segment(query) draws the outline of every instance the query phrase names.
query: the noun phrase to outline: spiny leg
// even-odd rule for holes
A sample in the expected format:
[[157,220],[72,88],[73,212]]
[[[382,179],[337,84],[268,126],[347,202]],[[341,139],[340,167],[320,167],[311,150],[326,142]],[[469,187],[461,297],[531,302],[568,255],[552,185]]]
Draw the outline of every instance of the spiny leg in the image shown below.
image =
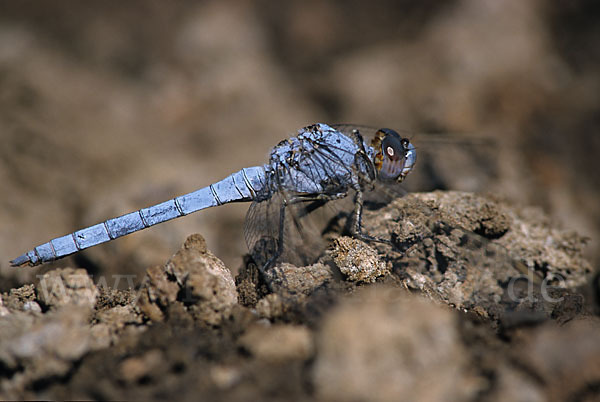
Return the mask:
[[301,218],[307,215],[328,203],[328,202],[344,198],[348,195],[348,191],[345,191],[332,194],[312,194],[298,195],[292,198],[288,203],[288,205],[292,205],[303,202],[308,203],[312,203],[302,211],[302,214],[297,217]]
[[355,129],[351,131],[353,142],[358,146],[364,151],[364,141],[362,136],[359,130],[357,129]]
[[[354,169],[355,167],[354,178],[351,188],[355,189],[353,218],[350,230],[352,235],[357,238],[364,241],[373,241],[392,245],[390,240],[375,237],[363,232],[362,226],[363,196],[363,185],[367,185],[372,187],[375,176],[374,168],[372,164],[364,151],[363,140],[358,130],[354,130],[353,133],[356,142],[361,144],[362,149],[355,154]],[[366,169],[366,175],[364,172]]]
[[[355,174],[360,175],[363,183],[368,183],[372,186],[375,179],[376,175],[373,164],[367,154],[365,147],[364,140],[358,129],[352,130],[352,138],[354,143],[358,146],[359,150],[355,153],[354,158],[354,162]],[[363,168],[367,173],[360,174],[360,168]],[[356,186],[354,184],[353,188]]]
[[362,224],[363,198],[363,191],[358,187],[354,189],[356,190],[355,200],[355,204],[353,214],[353,219],[351,228],[351,232],[352,236],[358,239],[365,241],[372,241],[392,245],[392,242],[389,240],[375,237],[363,232]]

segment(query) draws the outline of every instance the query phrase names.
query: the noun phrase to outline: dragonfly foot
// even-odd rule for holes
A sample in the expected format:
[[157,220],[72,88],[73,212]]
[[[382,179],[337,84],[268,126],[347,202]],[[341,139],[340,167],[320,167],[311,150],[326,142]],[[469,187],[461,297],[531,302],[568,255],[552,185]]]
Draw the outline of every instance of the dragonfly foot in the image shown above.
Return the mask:
[[372,236],[361,232],[356,232],[358,233],[353,234],[353,237],[366,242],[376,242],[385,244],[389,245],[393,245],[391,241],[390,240]]

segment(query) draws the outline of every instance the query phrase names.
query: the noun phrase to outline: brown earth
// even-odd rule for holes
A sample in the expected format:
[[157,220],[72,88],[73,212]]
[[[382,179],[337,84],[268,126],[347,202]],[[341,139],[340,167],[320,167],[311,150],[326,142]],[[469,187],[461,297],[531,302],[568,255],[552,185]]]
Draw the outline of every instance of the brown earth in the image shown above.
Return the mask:
[[[599,177],[600,12],[596,2],[508,1],[249,2],[69,1],[46,3],[27,0],[0,3],[0,292],[0,395],[5,398],[198,399],[480,400],[594,400],[600,390],[598,337]],[[223,206],[129,236],[38,268],[11,268],[7,261],[36,245],[81,228],[195,190],[241,168],[263,163],[270,148],[300,127],[313,122],[349,122],[407,130],[418,149],[419,162],[405,183],[410,195],[366,213],[365,224],[371,233],[391,239],[394,245],[366,244],[334,232],[326,235],[331,245],[327,258],[309,268],[280,265],[262,275],[246,260],[242,231],[246,205]]]
[[307,268],[281,264],[260,274],[249,259],[236,278],[208,249],[201,235],[192,235],[166,265],[149,268],[140,288],[122,291],[95,285],[85,271],[68,268],[49,271],[34,286],[26,285],[3,294],[0,315],[0,365],[3,377],[0,384],[4,397],[11,399],[150,399],[369,400],[507,400],[592,400],[600,382],[600,327],[598,293],[587,280],[592,268],[581,256],[585,241],[580,236],[553,228],[539,211],[517,208],[500,201],[460,192],[414,193],[364,215],[370,234],[391,240],[393,245],[371,245],[337,234],[326,256]]

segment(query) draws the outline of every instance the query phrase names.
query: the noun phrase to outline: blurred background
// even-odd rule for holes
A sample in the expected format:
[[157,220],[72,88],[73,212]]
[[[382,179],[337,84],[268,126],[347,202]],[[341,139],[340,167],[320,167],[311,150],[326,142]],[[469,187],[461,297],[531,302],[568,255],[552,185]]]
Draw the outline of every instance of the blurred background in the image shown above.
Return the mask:
[[[351,123],[389,127],[413,133],[422,158],[406,184],[410,192],[439,189],[489,192],[519,205],[540,206],[557,226],[590,236],[588,255],[598,267],[600,222],[600,20],[600,3],[590,0],[559,2],[549,0],[357,1],[214,1],[106,0],[101,2],[1,0],[0,15],[0,291],[27,282],[51,267],[13,269],[7,261],[39,244],[81,228],[201,188],[241,168],[265,163],[270,148],[303,126],[314,122]],[[169,222],[59,261],[54,266],[83,266],[97,278],[105,274],[110,287],[112,275],[139,275],[151,265],[164,263],[191,233],[202,233],[212,251],[234,271],[240,266],[246,249],[243,239],[243,220],[248,204],[223,206]]]

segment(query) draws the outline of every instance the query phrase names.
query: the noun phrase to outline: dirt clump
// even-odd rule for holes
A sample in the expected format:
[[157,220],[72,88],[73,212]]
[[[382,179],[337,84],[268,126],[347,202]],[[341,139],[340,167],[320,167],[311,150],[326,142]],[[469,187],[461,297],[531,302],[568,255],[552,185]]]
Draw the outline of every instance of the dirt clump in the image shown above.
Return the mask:
[[154,267],[148,270],[148,281],[142,288],[139,303],[141,311],[154,321],[164,320],[165,311],[171,306],[176,303],[190,313],[195,320],[202,321],[209,325],[217,325],[228,316],[231,309],[237,302],[237,293],[235,289],[235,284],[230,272],[219,259],[206,249],[206,243],[200,235],[191,235],[186,241],[183,246],[167,263],[164,268]]
[[373,283],[379,277],[389,273],[388,269],[385,263],[379,259],[376,251],[365,243],[350,237],[341,237],[335,240],[330,253],[335,264],[344,275],[347,280],[358,282]]

